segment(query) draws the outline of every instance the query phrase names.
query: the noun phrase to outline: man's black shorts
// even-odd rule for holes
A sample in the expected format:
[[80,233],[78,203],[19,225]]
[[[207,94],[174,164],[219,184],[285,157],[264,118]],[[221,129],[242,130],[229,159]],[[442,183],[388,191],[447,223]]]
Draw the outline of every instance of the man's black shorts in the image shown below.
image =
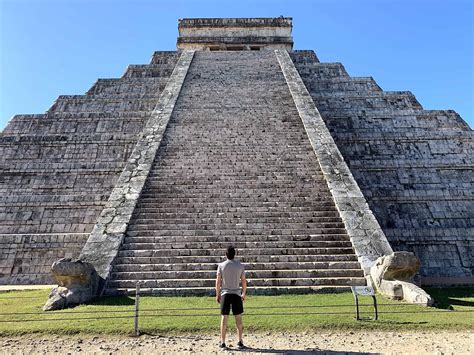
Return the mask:
[[221,296],[220,306],[221,308],[221,315],[229,315],[230,313],[231,308],[232,310],[233,315],[238,315],[243,313],[243,302],[241,296],[236,294],[225,294]]

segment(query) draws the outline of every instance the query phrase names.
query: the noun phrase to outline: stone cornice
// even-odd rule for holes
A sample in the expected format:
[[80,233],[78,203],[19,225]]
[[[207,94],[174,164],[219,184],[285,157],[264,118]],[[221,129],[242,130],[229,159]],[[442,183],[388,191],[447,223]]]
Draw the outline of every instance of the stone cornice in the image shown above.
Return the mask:
[[292,17],[279,17],[277,18],[186,18],[178,20],[178,28],[193,27],[292,27]]

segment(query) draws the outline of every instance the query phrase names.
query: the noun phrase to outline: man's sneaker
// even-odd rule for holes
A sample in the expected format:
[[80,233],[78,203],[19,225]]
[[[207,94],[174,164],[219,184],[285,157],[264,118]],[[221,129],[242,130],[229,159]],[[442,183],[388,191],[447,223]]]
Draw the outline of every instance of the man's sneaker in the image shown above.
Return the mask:
[[222,343],[218,346],[222,349],[226,349],[227,347],[225,343]]
[[247,347],[242,343],[244,342],[240,341],[237,343],[237,347],[240,349],[244,349]]

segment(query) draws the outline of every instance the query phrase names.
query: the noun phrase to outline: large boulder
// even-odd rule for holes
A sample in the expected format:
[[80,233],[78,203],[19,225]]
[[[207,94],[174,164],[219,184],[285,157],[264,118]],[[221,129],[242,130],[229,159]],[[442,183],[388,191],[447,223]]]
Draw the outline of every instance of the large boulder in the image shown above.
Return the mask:
[[76,259],[63,258],[53,263],[52,268],[53,277],[59,285],[52,290],[46,303],[43,307],[44,311],[56,310],[87,302],[98,294],[99,277],[93,266],[89,263]]
[[433,298],[419,287],[415,285],[413,279],[420,267],[420,261],[412,252],[397,252],[378,258],[370,270],[370,275],[374,285],[380,293],[392,299],[399,300],[404,300],[411,303],[417,303],[422,305],[429,306],[433,304]]

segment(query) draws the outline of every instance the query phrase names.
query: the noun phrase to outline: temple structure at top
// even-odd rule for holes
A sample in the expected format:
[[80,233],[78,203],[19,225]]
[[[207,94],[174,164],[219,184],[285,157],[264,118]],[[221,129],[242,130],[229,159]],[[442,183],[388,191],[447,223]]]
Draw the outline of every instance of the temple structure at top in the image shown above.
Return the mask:
[[292,18],[284,17],[277,18],[210,18],[180,19],[178,24],[179,36],[177,42],[177,46],[178,50],[188,49],[201,50],[224,50],[231,51],[271,49],[280,49],[291,50],[293,46],[292,29]]

